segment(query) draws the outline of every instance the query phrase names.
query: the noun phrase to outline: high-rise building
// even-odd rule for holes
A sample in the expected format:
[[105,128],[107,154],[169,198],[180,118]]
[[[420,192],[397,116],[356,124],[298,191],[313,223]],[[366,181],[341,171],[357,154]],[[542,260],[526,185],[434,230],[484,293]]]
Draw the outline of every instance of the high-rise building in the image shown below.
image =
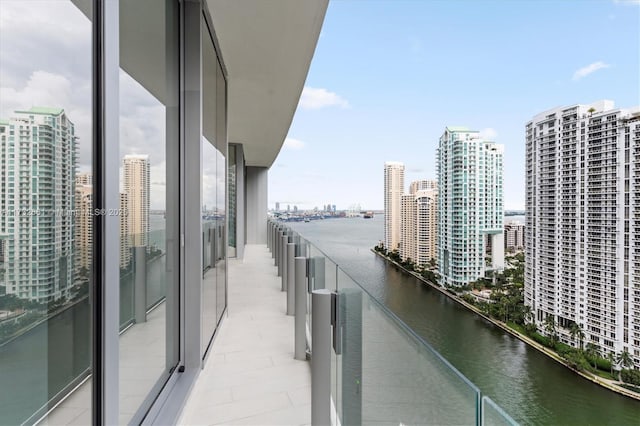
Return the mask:
[[384,204],[385,218],[384,229],[385,237],[384,244],[386,249],[390,251],[399,249],[401,237],[401,199],[404,189],[404,165],[399,162],[386,162],[384,166]]
[[20,298],[45,302],[67,297],[73,283],[75,267],[74,262],[74,194],[77,148],[74,126],[63,109],[35,107],[27,111],[16,111],[13,117],[0,123],[0,211],[12,213],[0,215],[0,233],[5,241],[5,268],[4,283],[7,294],[13,294]]
[[92,265],[92,250],[93,238],[92,225],[93,217],[92,212],[93,208],[92,197],[93,190],[91,184],[83,184],[79,182],[91,182],[90,174],[76,175],[75,198],[75,254],[76,276],[81,279],[87,279]]
[[409,193],[414,195],[417,191],[422,190],[438,190],[438,185],[437,180],[420,180],[411,182],[409,189]]
[[403,194],[401,197],[401,215],[400,213],[401,223],[399,253],[401,258],[405,261],[409,259],[416,261],[416,209],[415,194]]
[[504,268],[503,218],[503,158],[504,146],[482,139],[478,132],[462,127],[447,127],[440,139],[437,154],[438,182],[438,257],[437,261],[442,285],[453,286],[465,286],[484,276],[487,268],[485,262],[487,237],[492,239],[491,270]]
[[613,102],[604,100],[585,105],[580,104],[552,109],[539,114],[526,124],[526,213],[525,246],[525,304],[531,308],[538,328],[545,333],[550,323],[555,324],[560,341],[578,346],[571,330],[576,323],[582,329],[584,340],[598,346],[602,354],[627,350],[635,360],[636,367],[640,364],[640,256],[640,184],[640,106],[633,109],[614,109]]
[[120,201],[119,200],[120,216],[120,235],[119,264],[121,269],[125,269],[128,268],[131,260],[131,237],[129,233],[129,221],[128,198],[126,193],[119,193]]
[[92,174],[88,172],[84,172],[82,173],[77,173],[75,179],[76,185],[93,185]]
[[516,221],[511,221],[505,224],[504,231],[504,239],[505,249],[510,251],[521,250],[524,248],[524,232],[525,226],[523,223]]
[[412,181],[409,194],[402,195],[401,204],[401,232],[400,255],[404,260],[410,258],[417,264],[423,266],[436,257],[437,225],[437,181],[433,180]]
[[280,211],[280,204],[281,203],[277,202],[275,204],[275,211],[278,212]]
[[417,264],[423,266],[437,258],[437,220],[438,190],[433,188],[429,189],[418,190],[415,195],[416,213],[416,249],[415,260]]
[[128,227],[132,247],[139,247],[148,245],[150,193],[150,172],[148,155],[126,155],[123,160],[123,190],[127,197]]

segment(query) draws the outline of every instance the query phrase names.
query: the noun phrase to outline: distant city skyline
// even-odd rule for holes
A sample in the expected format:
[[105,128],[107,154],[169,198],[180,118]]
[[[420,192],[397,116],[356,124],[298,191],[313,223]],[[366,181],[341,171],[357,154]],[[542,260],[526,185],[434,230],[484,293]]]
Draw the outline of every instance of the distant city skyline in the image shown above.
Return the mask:
[[305,209],[322,206],[331,199],[340,210],[357,203],[367,210],[383,210],[382,178],[379,165],[392,159],[406,164],[406,182],[435,178],[435,151],[443,127],[459,125],[480,130],[483,136],[505,146],[505,210],[524,210],[525,162],[525,123],[538,112],[565,105],[611,99],[620,107],[634,107],[640,95],[639,73],[640,55],[638,2],[613,1],[562,2],[522,1],[515,2],[487,1],[409,1],[331,2],[298,109],[280,155],[269,172],[269,207],[273,209],[275,201]]

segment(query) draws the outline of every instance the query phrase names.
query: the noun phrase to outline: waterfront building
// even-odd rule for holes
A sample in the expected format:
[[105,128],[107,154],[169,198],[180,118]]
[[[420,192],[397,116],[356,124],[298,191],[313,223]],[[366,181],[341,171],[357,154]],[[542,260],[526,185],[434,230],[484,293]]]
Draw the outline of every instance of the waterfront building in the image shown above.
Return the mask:
[[426,179],[422,180],[414,181],[410,183],[409,192],[410,194],[414,194],[421,190],[438,190],[438,184],[437,180],[430,180]]
[[417,264],[423,266],[436,259],[437,255],[437,219],[438,193],[437,188],[417,190],[415,195],[416,215],[416,250],[415,259]]
[[524,247],[524,230],[525,226],[523,223],[516,221],[511,221],[505,224],[504,231],[504,238],[505,250],[511,251],[522,250]]
[[400,255],[403,260],[412,259],[417,265],[424,266],[436,257],[437,225],[437,181],[433,180],[413,181],[410,185],[409,194],[402,195],[401,202],[401,232]]
[[401,228],[399,250],[400,257],[404,260],[410,259],[416,262],[416,209],[415,194],[403,194],[401,197]]
[[74,195],[77,143],[74,126],[62,108],[35,107],[25,111],[15,111],[14,116],[0,124],[0,211],[9,212],[0,216],[0,235],[4,235],[6,252],[4,282],[6,293],[15,295],[20,298],[40,302],[47,302],[67,297],[74,278]]
[[123,159],[123,190],[127,197],[128,225],[128,231],[131,241],[132,247],[142,247],[148,245],[150,192],[150,176],[149,159],[148,155],[126,155]]
[[384,231],[385,238],[384,243],[386,249],[391,251],[400,249],[402,220],[401,222],[401,211],[402,195],[404,191],[404,167],[403,163],[397,162],[386,162],[384,166],[384,210],[385,214]]
[[[503,146],[481,138],[479,132],[462,127],[454,127],[448,126],[440,138],[437,153],[438,183],[438,256],[437,260],[440,276],[440,284],[448,286],[465,286],[484,276],[488,269],[498,270],[504,268],[503,217]],[[490,266],[485,263],[487,239],[491,239],[492,252]]]
[[603,356],[610,352],[617,354],[626,350],[634,359],[636,367],[640,365],[640,185],[640,108],[616,109],[612,101],[603,100],[594,103],[555,108],[536,115],[526,125],[525,304],[531,308],[539,331],[546,332],[545,325],[552,321],[562,342],[578,346],[581,342],[570,332],[576,323],[583,331],[584,341],[595,344]]

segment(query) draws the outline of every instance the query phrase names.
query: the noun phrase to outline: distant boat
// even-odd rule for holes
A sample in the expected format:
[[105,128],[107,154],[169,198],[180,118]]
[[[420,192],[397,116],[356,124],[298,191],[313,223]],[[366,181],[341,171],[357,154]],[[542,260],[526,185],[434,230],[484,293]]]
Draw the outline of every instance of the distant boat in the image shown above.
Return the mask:
[[373,218],[374,214],[372,211],[369,211],[365,212],[363,216],[365,219],[369,219]]

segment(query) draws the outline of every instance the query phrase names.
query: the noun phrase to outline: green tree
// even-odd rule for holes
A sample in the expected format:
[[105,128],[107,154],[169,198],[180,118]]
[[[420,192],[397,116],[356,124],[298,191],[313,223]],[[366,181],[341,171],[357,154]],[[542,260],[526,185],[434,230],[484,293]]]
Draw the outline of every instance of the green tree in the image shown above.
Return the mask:
[[555,347],[555,345],[558,339],[557,332],[556,323],[554,318],[553,315],[549,315],[545,318],[544,325],[544,329],[547,334],[550,338],[551,346]]
[[[631,356],[627,350],[625,349],[624,351],[619,354],[616,358],[617,363],[621,366],[621,369],[626,368],[628,369],[634,366],[633,360]],[[622,381],[620,374],[620,370],[619,373],[619,381]]]
[[597,369],[597,365],[596,361],[599,356],[600,355],[598,346],[591,342],[590,342],[586,345],[585,352],[586,356],[593,362],[593,366],[594,370]]
[[610,363],[611,367],[610,368],[610,372],[613,377],[614,364],[615,365],[616,363],[616,358],[617,358],[614,352],[608,352],[606,356],[606,358]]
[[579,343],[579,347],[582,351],[583,346],[584,332],[582,331],[582,327],[581,325],[574,322],[572,322],[569,328],[570,334],[574,342],[578,341]]

